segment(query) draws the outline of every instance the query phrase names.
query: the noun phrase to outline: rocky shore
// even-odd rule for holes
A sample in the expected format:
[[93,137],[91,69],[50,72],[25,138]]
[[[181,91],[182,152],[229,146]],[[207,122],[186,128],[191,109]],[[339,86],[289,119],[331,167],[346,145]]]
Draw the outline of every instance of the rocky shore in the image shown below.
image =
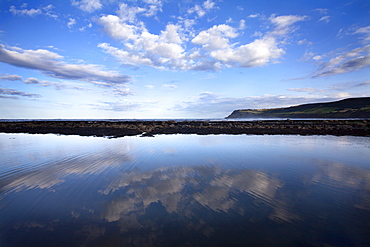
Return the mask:
[[370,136],[370,121],[364,120],[288,120],[240,121],[137,121],[119,121],[115,122],[107,121],[28,121],[6,122],[0,122],[0,132],[9,133],[20,133],[45,134],[50,133],[68,135],[93,136],[118,137],[138,135],[145,136],[152,136],[160,134],[197,134],[201,135],[214,134],[280,134],[313,135],[331,135],[342,136],[346,135],[353,136]]

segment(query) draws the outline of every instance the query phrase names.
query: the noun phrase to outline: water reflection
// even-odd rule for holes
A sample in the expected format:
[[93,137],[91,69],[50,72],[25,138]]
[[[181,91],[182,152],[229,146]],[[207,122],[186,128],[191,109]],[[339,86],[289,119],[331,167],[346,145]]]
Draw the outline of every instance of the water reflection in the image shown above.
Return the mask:
[[[60,138],[52,135],[38,136],[10,135],[0,134],[0,139],[4,142],[0,148],[0,152],[4,154],[0,164],[0,246],[223,246],[228,245],[283,246],[364,246],[369,244],[370,196],[369,138],[277,136],[161,136],[154,138],[144,138],[134,137],[108,140],[103,138]],[[19,152],[8,153],[13,147],[10,138],[16,138]],[[63,153],[56,157],[56,146],[63,146]],[[27,163],[19,156],[36,157]],[[49,139],[49,145],[36,145]],[[32,156],[43,152],[47,157]],[[342,154],[337,155],[333,150]]]

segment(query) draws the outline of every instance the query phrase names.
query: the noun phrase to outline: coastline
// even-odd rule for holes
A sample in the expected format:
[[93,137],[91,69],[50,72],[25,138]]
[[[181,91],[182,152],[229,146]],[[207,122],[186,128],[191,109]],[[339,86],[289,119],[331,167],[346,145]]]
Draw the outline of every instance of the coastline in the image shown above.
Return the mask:
[[14,121],[0,122],[0,132],[7,133],[51,134],[90,136],[107,137],[119,137],[140,135],[143,136],[153,136],[161,134],[196,134],[200,135],[217,134],[223,134],[280,135],[288,134],[291,135],[310,135],[361,136],[370,136],[370,121],[361,119],[357,120],[293,120],[287,119],[285,120],[238,121],[199,121],[195,120],[187,121],[175,121],[171,120],[165,121],[160,121],[156,120],[150,121],[147,120],[143,121],[122,121],[116,122],[95,120],[91,121],[86,120],[82,121]]

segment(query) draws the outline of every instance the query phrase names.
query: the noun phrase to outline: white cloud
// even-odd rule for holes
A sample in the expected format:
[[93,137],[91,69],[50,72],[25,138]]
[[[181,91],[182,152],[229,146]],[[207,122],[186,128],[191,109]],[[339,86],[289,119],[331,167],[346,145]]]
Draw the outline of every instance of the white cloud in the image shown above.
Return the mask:
[[21,5],[20,9],[18,9],[14,6],[11,6],[9,10],[13,15],[24,16],[28,16],[32,17],[43,14],[47,16],[49,16],[53,18],[57,18],[58,16],[51,10],[55,7],[51,4],[50,4],[45,7],[33,8],[27,9],[27,5],[29,5],[25,3]]
[[287,89],[288,91],[303,92],[314,92],[318,90],[316,89],[311,87],[307,87],[305,88],[291,88]]
[[140,32],[140,28],[135,25],[132,25],[124,23],[122,19],[121,20],[118,16],[112,15],[106,15],[98,19],[98,24],[102,25],[104,29],[103,30],[110,36],[115,39],[121,40],[123,41],[130,40],[134,40],[138,38],[138,36],[136,33]]
[[164,37],[168,42],[177,44],[181,44],[182,42],[181,36],[180,36],[179,32],[180,26],[179,26],[172,24],[168,24],[165,31],[162,31],[162,37]]
[[34,78],[30,77],[32,78],[27,78],[24,82],[27,84],[39,84],[40,83],[38,79]]
[[163,5],[162,1],[158,0],[143,0],[144,2],[148,4],[146,11],[143,14],[143,15],[148,17],[156,15],[158,11],[162,11],[162,5]]
[[117,49],[119,48],[114,47],[107,43],[101,43],[97,45],[101,48],[107,53],[110,54],[118,59],[122,64],[135,66],[138,65],[142,65],[153,66],[154,68],[154,65],[150,59],[148,58],[143,57],[138,54],[133,53],[123,50]]
[[84,0],[78,1],[72,0],[72,5],[77,7],[82,10],[90,13],[103,7],[99,0]]
[[188,12],[189,14],[196,13],[198,17],[202,17],[209,11],[214,8],[215,8],[215,4],[212,0],[208,0],[204,2],[202,6],[198,5],[196,5],[188,10]]
[[65,79],[85,81],[101,85],[111,86],[117,84],[122,84],[130,80],[129,76],[121,75],[117,72],[113,71],[106,71],[102,66],[91,64],[70,64],[63,61],[63,56],[53,52],[44,49],[32,50],[25,50],[21,48],[15,47],[6,48],[2,45],[0,45],[0,61],[14,66],[31,69],[39,70],[44,74],[52,77]]
[[212,2],[212,0],[208,0],[203,3],[203,7],[207,10],[209,10],[213,8],[214,8],[215,4],[216,3]]
[[117,101],[118,102],[103,102],[100,104],[91,104],[87,106],[100,110],[107,111],[114,111],[119,112],[126,111],[130,111],[138,109],[142,106],[140,105],[142,104]]
[[289,15],[283,16],[279,16],[273,15],[268,19],[277,27],[271,32],[275,35],[284,35],[288,33],[293,24],[300,21],[304,21],[308,19],[308,17],[306,16]]
[[76,24],[76,20],[73,18],[69,18],[69,21],[67,25],[69,29],[70,28],[74,25]]
[[309,46],[313,44],[313,43],[307,40],[308,39],[302,39],[304,40],[300,40],[296,43],[299,45],[305,45],[303,44],[309,45]]
[[265,65],[272,60],[279,58],[284,52],[283,49],[278,48],[275,39],[266,37],[264,38],[255,40],[251,43],[244,45],[234,49],[219,50],[211,52],[211,56],[214,58],[232,66],[241,67],[245,67],[245,68]]
[[[370,54],[365,56],[360,56],[346,61],[337,66],[333,66],[333,68],[329,69],[314,76],[314,77],[331,76],[350,72],[359,70],[370,66]],[[330,62],[326,64],[326,67],[332,67],[332,66]]]
[[363,34],[364,36],[363,40],[364,39],[366,41],[370,41],[370,26],[365,26],[367,27],[362,27],[358,29],[353,33],[356,34]]
[[321,8],[317,8],[313,10],[316,11],[317,11],[321,13],[322,14],[327,14],[328,10],[329,9]]
[[320,18],[319,21],[322,21],[327,23],[330,22],[330,16],[324,16]]
[[128,88],[117,88],[119,87],[115,88],[112,90],[115,95],[118,96],[124,96],[133,95],[133,92]]
[[162,11],[162,2],[158,0],[143,0],[146,5],[142,7],[134,6],[129,6],[129,5],[125,3],[121,3],[119,6],[119,10],[117,12],[122,22],[128,21],[128,22],[132,23],[137,24],[137,15],[141,14],[142,15],[147,17],[156,16],[157,12]]
[[113,38],[123,41],[124,49],[120,49],[113,47],[107,43],[102,43],[97,46],[101,48],[106,52],[118,58],[122,63],[130,65],[145,65],[160,68],[164,68],[164,64],[170,68],[181,67],[181,58],[183,55],[182,39],[179,33],[179,26],[172,24],[168,24],[165,30],[159,35],[151,34],[143,27],[139,27],[122,22],[122,20],[117,16],[110,15],[101,17],[97,22],[104,27],[104,31]]
[[188,13],[191,14],[195,12],[198,16],[199,17],[203,17],[206,13],[202,7],[198,5],[195,5],[194,7],[188,10]]
[[148,31],[142,22],[137,22],[136,25],[128,23],[135,18],[127,17],[123,18],[113,15],[101,16],[97,21],[103,28],[104,32],[113,38],[122,42],[122,48],[114,47],[108,43],[102,43],[98,45],[103,50],[117,58],[121,63],[134,66],[143,65],[164,69],[195,70],[218,70],[227,67],[249,67],[260,66],[274,62],[285,53],[284,49],[279,46],[283,43],[280,39],[284,39],[289,33],[293,31],[292,27],[295,22],[306,20],[307,16],[278,16],[272,15],[269,19],[274,25],[272,30],[264,34],[261,33],[259,38],[249,43],[245,44],[234,43],[231,41],[240,35],[241,29],[245,28],[245,20],[240,20],[238,29],[226,24],[215,25],[198,33],[195,30],[189,31],[189,26],[186,26],[186,19],[180,18],[178,24],[167,24],[165,30],[157,34],[153,34]]
[[175,89],[178,87],[176,85],[172,84],[165,84],[161,86],[168,89]]
[[246,28],[245,21],[243,18],[241,21],[240,19],[239,25],[239,29],[243,30],[244,29]]
[[233,23],[233,20],[230,16],[226,21],[226,23]]
[[[347,32],[347,35],[362,35],[358,38],[363,40],[364,46],[357,47],[351,50],[338,53],[339,50],[343,50],[346,48],[339,49],[335,51],[330,52],[326,54],[313,56],[312,59],[318,62],[319,69],[315,72],[310,75],[310,77],[315,78],[329,76],[333,76],[337,75],[356,71],[364,69],[370,67],[370,44],[367,43],[370,41],[370,26],[366,26],[355,29],[357,30],[351,32]],[[341,28],[337,35],[341,35],[344,33]],[[330,58],[329,61],[324,61],[323,62],[324,58]]]
[[32,8],[30,9],[26,9],[24,8],[28,5],[23,5],[20,7],[24,7],[21,9],[16,9],[16,7],[15,6],[11,6],[9,10],[13,15],[21,15],[34,16],[42,14],[42,9],[36,9]]
[[131,7],[124,3],[122,3],[119,5],[119,9],[117,12],[119,15],[121,23],[122,22],[127,21],[131,22],[135,22],[137,19],[136,20],[136,16],[139,12],[140,13],[147,11],[143,8],[139,7]]
[[229,38],[234,38],[238,36],[235,29],[228,25],[222,24],[220,25],[216,25],[209,29],[205,31],[202,31],[191,41],[193,44],[200,45],[205,49],[212,50],[218,49],[227,48],[230,46],[229,42]]
[[251,14],[247,17],[250,18],[256,18],[260,16],[259,14]]

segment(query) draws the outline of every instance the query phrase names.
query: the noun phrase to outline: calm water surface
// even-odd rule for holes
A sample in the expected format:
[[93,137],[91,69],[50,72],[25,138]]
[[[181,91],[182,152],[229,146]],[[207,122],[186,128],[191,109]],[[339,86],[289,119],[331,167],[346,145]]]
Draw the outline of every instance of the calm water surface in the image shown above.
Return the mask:
[[370,246],[370,137],[296,136],[210,135],[206,136],[188,135],[161,135],[154,137],[128,137],[116,139],[71,136],[12,134],[0,134],[0,246],[212,246]]

